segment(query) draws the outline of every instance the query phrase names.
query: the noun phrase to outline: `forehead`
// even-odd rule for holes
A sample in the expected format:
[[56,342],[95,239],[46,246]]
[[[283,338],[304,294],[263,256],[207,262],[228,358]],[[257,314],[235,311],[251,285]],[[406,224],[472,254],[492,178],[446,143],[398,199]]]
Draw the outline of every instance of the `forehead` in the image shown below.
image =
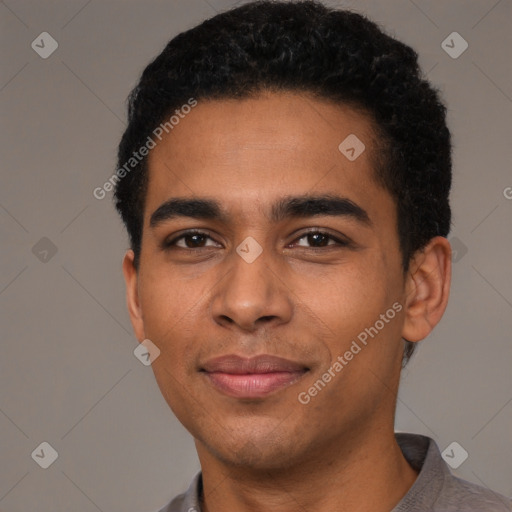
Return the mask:
[[217,197],[226,207],[254,213],[254,208],[262,208],[279,200],[283,195],[324,194],[338,193],[357,201],[374,202],[386,192],[373,180],[374,166],[375,137],[372,123],[366,115],[349,107],[315,99],[309,96],[290,93],[273,93],[242,100],[201,101],[166,134],[149,155],[149,181],[145,216],[170,197]]

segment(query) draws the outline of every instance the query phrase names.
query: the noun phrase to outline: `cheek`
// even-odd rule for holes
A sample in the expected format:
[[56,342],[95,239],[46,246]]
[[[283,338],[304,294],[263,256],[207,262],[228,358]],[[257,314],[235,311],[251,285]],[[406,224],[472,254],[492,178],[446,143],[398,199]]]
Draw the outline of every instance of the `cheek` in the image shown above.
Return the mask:
[[323,340],[328,348],[330,360],[335,361],[339,356],[343,356],[349,351],[357,352],[357,355],[347,354],[350,361],[342,373],[351,378],[360,379],[369,366],[380,374],[392,371],[400,349],[401,315],[399,310],[403,309],[400,303],[399,280],[392,268],[385,268],[383,256],[375,254],[360,263],[336,269],[329,277],[315,282],[321,284],[322,293],[316,293],[309,298],[309,307],[325,326],[329,326],[329,335]]
[[313,313],[336,333],[351,333],[354,328],[366,326],[370,320],[373,324],[376,317],[392,304],[387,304],[388,300],[392,295],[388,288],[389,284],[381,277],[386,274],[380,267],[373,263],[356,262],[349,265],[340,265],[329,269],[317,275],[310,272],[298,275],[290,288],[294,289],[294,294],[311,309]]
[[[205,287],[200,283],[183,283],[176,279],[176,273],[172,274],[164,269],[159,270],[155,264],[147,273],[141,273],[141,278],[139,284],[139,294],[145,334],[161,351],[160,356],[155,362],[159,362],[172,370],[181,372],[185,366],[190,353],[187,346],[187,341],[193,334],[191,327],[195,325],[193,318],[197,317],[199,309],[204,308],[205,294]],[[168,379],[164,372],[159,378]],[[196,329],[201,328],[196,325]]]
[[139,282],[139,294],[145,325],[147,329],[159,331],[164,330],[186,319],[187,315],[192,314],[195,308],[199,307],[207,289],[206,283],[198,280],[190,280],[184,281],[180,279],[180,269],[174,269],[158,262],[147,265],[147,269],[142,270]]

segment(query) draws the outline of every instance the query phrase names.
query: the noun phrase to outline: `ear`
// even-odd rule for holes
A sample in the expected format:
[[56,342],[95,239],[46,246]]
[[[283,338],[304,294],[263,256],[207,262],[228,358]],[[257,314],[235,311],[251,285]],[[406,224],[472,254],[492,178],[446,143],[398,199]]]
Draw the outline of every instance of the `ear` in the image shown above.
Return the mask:
[[452,253],[450,244],[445,237],[438,236],[431,239],[425,248],[417,252],[411,260],[410,269],[406,278],[405,319],[401,337],[412,342],[417,342],[427,337],[440,320],[445,311],[448,302],[451,278]]
[[137,339],[141,342],[145,339],[144,330],[143,318],[139,300],[138,287],[138,275],[137,270],[134,265],[134,253],[132,250],[128,250],[124,256],[122,268],[126,286],[126,297],[128,310],[133,328]]

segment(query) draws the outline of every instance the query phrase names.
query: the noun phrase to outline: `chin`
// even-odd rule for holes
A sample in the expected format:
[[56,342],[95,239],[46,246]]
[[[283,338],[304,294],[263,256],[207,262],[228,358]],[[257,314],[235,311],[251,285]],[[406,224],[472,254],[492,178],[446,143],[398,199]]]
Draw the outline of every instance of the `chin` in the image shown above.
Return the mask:
[[268,471],[283,470],[300,462],[302,458],[297,440],[291,436],[287,438],[281,434],[280,438],[271,435],[271,428],[266,432],[255,433],[253,428],[252,432],[248,430],[244,437],[239,429],[236,435],[225,433],[217,439],[209,439],[202,443],[216,457],[227,465],[255,471]]

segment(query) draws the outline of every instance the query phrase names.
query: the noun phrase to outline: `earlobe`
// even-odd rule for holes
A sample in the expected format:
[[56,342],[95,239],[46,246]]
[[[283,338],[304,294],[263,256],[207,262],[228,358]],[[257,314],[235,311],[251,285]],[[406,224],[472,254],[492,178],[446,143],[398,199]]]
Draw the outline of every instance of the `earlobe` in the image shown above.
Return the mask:
[[402,337],[407,340],[413,342],[419,341],[427,337],[443,316],[448,302],[451,278],[451,246],[445,237],[438,236],[429,241],[427,246],[416,254],[411,261],[410,270],[406,279],[405,318],[402,333]]
[[122,268],[126,286],[126,297],[128,310],[133,328],[137,338],[141,343],[145,338],[142,312],[140,305],[138,286],[138,272],[134,265],[134,254],[133,250],[128,250],[125,255],[123,261]]

